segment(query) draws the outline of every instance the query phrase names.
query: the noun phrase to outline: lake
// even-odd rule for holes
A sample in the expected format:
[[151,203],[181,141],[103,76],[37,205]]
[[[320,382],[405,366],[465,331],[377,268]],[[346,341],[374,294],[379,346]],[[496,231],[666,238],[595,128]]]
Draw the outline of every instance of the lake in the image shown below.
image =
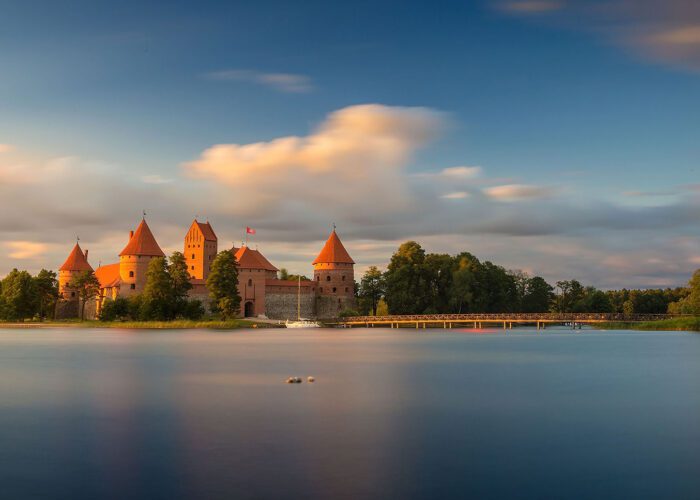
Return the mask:
[[[0,330],[0,498],[126,499],[155,498],[385,499],[452,498],[700,498],[700,334],[673,332],[605,332],[550,329],[542,332],[522,328],[509,331],[359,329],[355,330],[177,331],[85,330]],[[288,376],[303,376],[303,384],[284,384]]]

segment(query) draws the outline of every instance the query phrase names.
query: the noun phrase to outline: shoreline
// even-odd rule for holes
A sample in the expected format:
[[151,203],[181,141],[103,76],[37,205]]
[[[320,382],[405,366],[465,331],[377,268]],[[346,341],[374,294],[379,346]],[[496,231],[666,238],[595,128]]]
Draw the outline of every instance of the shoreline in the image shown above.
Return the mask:
[[[230,330],[245,329],[276,329],[285,327],[283,322],[276,320],[250,319],[235,319],[226,321],[218,320],[204,320],[144,321],[122,321],[104,322],[93,320],[65,322],[57,321],[0,323],[0,329],[42,329],[65,328],[87,329],[94,328],[115,329],[156,330],[172,329],[181,330],[192,329]],[[615,322],[601,323],[591,326],[595,330],[676,331],[700,332],[700,316],[691,318],[680,318],[639,323],[625,322]]]
[[164,321],[123,321],[104,322],[93,320],[88,320],[81,322],[60,322],[50,321],[44,322],[0,323],[0,329],[20,329],[43,328],[47,329],[58,328],[72,328],[81,329],[100,328],[152,330],[169,329],[183,330],[188,329],[215,329],[219,330],[283,328],[284,325],[271,320],[234,319],[225,321],[219,320],[202,321],[186,320]]

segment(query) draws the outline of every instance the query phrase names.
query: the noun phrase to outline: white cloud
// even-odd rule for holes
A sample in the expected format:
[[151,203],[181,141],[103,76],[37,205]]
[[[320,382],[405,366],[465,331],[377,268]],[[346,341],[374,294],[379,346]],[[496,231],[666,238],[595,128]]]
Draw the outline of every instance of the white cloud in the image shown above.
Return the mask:
[[459,191],[457,192],[452,192],[441,196],[441,198],[446,199],[465,199],[469,197],[470,193],[463,191]]
[[205,75],[208,79],[223,81],[236,81],[253,83],[266,86],[282,92],[291,93],[306,93],[311,91],[315,88],[310,78],[304,75],[288,73],[269,73],[245,69],[234,69],[212,72]]
[[3,244],[9,250],[8,257],[12,259],[24,260],[29,259],[34,259],[42,256],[47,251],[48,247],[45,243],[41,243],[29,241],[10,241]]
[[563,1],[547,0],[533,0],[527,1],[516,1],[504,2],[500,4],[500,8],[507,11],[526,14],[551,12],[562,9],[564,5]]
[[440,174],[445,177],[459,179],[469,179],[477,177],[482,174],[482,168],[478,166],[458,166],[456,167],[451,167],[443,169]]
[[[426,108],[405,108],[371,104],[348,107],[331,113],[315,131],[304,137],[291,136],[252,144],[222,144],[213,146],[203,152],[200,158],[184,166],[185,172],[191,177],[228,185],[228,195],[235,210],[278,210],[284,206],[288,211],[299,210],[308,216],[312,212],[324,217],[346,213],[350,210],[357,215],[406,210],[412,200],[409,191],[405,169],[415,150],[424,146],[440,131],[444,120],[442,114]],[[359,204],[359,199],[369,201]]]
[[508,202],[531,200],[539,200],[553,197],[556,193],[555,189],[551,187],[519,184],[510,184],[506,185],[495,186],[484,189],[485,194],[491,198],[499,201]]

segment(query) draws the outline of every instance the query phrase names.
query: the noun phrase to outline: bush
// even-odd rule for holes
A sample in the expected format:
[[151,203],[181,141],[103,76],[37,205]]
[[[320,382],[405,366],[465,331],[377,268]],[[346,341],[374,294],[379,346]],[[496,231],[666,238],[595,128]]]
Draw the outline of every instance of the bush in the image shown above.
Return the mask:
[[345,309],[338,314],[338,317],[342,318],[347,317],[351,317],[360,316],[360,314],[358,311],[351,309]]
[[128,300],[124,298],[118,298],[114,300],[107,300],[104,302],[100,311],[99,320],[102,321],[114,321],[118,320],[122,321],[130,317],[129,305],[130,305]]
[[204,316],[206,312],[205,308],[203,304],[200,300],[192,300],[186,301],[182,312],[185,319],[192,320],[199,320]]

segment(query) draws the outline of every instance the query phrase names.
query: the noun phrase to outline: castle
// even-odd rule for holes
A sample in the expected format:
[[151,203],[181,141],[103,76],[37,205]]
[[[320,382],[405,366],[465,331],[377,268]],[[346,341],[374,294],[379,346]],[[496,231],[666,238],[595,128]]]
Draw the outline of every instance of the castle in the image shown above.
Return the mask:
[[[334,228],[318,256],[312,263],[314,270],[313,281],[292,281],[279,279],[278,270],[261,252],[246,245],[230,249],[238,264],[241,307],[240,316],[245,317],[265,317],[273,319],[296,319],[298,302],[302,318],[328,318],[337,316],[341,310],[354,308],[354,262],[343,245]],[[142,292],[146,284],[146,274],[149,263],[154,257],[165,257],[144,217],[134,232],[130,231],[126,246],[119,254],[119,262],[98,267],[94,272],[100,284],[99,294],[86,309],[86,317],[96,317],[105,301],[121,297],[126,298]],[[209,222],[202,223],[195,219],[185,235],[183,250],[193,286],[189,293],[190,297],[208,304],[209,300],[206,282],[212,263],[218,252],[218,238]],[[79,295],[70,285],[72,280],[83,272],[94,270],[88,261],[88,254],[77,242],[58,273],[60,301],[56,316],[64,318],[79,316]]]

